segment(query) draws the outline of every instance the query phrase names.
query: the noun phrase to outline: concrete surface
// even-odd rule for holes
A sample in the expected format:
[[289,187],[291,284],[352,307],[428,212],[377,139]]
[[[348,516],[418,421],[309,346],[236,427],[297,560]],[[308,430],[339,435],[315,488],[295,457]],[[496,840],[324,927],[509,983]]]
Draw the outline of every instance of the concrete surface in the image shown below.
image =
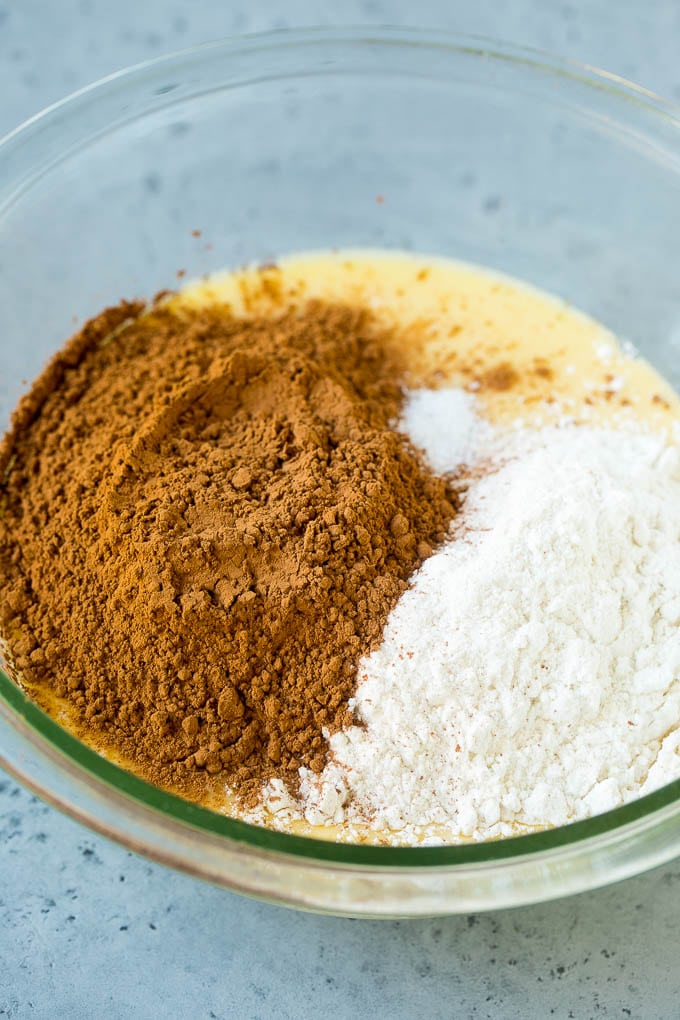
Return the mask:
[[[680,1018],[680,862],[609,889],[547,905],[485,915],[413,922],[364,922],[307,916],[245,900],[158,867],[94,835],[42,804],[0,774],[0,1016],[16,1018],[315,1018],[504,1018]],[[347,0],[343,3],[264,0],[252,5],[242,0],[145,0],[141,2],[97,0],[0,0],[0,133],[66,93],[117,68],[179,47],[232,33],[310,24],[418,24],[492,35],[548,49],[612,70],[680,101],[680,7],[672,0],[569,3],[529,0],[465,3],[460,0],[423,0],[415,6],[402,0]]]

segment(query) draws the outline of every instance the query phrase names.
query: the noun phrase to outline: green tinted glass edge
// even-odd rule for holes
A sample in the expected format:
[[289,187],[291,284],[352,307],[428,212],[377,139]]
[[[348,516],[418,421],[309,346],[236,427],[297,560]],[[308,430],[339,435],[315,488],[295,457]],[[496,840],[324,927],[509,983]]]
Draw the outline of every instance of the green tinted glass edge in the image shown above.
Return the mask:
[[[150,784],[109,761],[75,737],[52,719],[16,685],[4,671],[0,670],[0,698],[11,714],[17,716],[54,750],[80,767],[91,777],[138,803],[176,821],[211,834],[274,853],[348,865],[392,868],[405,867],[442,867],[498,861],[566,847],[622,828],[674,803],[680,808],[680,779],[631,803],[592,818],[555,829],[496,841],[457,846],[404,848],[344,844],[291,835],[255,826],[206,809]],[[4,761],[0,748],[0,762],[12,769],[12,763]]]

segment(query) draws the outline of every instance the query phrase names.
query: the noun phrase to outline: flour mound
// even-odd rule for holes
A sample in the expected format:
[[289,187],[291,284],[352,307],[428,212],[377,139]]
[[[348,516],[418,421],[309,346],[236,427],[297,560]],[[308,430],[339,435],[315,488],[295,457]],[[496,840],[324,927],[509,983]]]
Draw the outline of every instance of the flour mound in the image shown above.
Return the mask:
[[422,827],[443,826],[448,840],[460,838],[488,839],[546,826],[556,826],[610,809],[680,776],[680,455],[661,438],[582,427],[517,432],[497,441],[488,471],[471,485],[455,537],[424,563],[390,615],[380,648],[361,662],[357,694],[350,704],[360,723],[330,737],[333,760],[320,776],[303,775],[304,809],[308,822],[367,821],[377,828],[401,831],[403,842]]

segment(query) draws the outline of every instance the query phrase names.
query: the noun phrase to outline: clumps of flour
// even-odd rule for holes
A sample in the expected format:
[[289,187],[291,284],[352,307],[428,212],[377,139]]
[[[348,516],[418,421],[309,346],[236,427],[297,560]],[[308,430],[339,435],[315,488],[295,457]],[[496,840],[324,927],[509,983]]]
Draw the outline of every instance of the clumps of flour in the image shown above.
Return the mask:
[[[661,437],[573,426],[488,434],[475,453],[485,469],[470,480],[465,509],[452,538],[423,564],[390,616],[381,646],[360,664],[358,689],[351,703],[360,724],[330,736],[332,759],[320,776],[301,772],[301,806],[308,823],[364,824],[394,833],[394,842],[411,842],[424,832],[443,831],[445,840],[494,838],[545,826],[555,826],[612,808],[680,776],[680,454]],[[447,458],[444,395],[410,396],[402,424],[438,471],[451,471],[455,461],[468,458],[474,435],[470,403],[458,396],[458,422]],[[290,812],[294,806],[278,791],[280,809]],[[276,790],[270,790],[270,809],[277,811]]]

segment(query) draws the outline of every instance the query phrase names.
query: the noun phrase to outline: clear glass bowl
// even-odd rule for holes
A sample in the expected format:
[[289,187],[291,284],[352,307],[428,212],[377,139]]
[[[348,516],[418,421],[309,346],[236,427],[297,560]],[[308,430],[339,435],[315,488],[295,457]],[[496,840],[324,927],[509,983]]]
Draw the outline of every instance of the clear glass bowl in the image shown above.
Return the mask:
[[[408,249],[483,263],[554,291],[630,340],[676,385],[680,383],[680,122],[676,111],[645,91],[605,74],[501,43],[408,31],[314,31],[246,38],[193,49],[110,77],[32,119],[0,144],[0,411],[4,423],[24,386],[79,321],[120,299],[174,286],[178,269],[192,275],[294,251],[339,246]],[[408,849],[342,846],[254,828],[184,802],[127,774],[73,738],[29,701],[5,674],[0,674],[0,753],[4,766],[32,789],[90,826],[140,852],[231,888],[299,907],[352,915],[401,916],[473,911],[543,900],[613,882],[668,860],[680,851],[680,781],[606,815],[543,833],[473,846]]]

